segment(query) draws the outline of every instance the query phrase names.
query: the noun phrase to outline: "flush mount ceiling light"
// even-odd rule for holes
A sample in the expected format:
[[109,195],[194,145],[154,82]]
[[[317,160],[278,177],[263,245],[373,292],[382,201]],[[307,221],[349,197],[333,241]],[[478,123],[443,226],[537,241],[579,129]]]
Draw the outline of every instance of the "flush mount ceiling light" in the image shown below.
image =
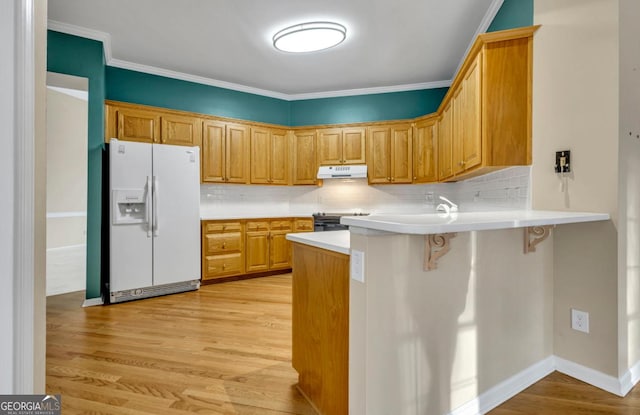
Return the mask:
[[282,29],[273,36],[273,44],[276,49],[286,52],[301,53],[319,51],[333,47],[344,41],[346,37],[346,28],[342,25],[330,22],[309,22],[307,23],[299,24]]

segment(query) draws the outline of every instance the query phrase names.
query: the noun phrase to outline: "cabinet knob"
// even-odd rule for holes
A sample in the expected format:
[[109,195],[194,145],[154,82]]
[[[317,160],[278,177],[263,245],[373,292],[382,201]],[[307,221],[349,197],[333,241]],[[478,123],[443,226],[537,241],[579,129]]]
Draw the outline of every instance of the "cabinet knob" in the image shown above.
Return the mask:
[[459,164],[460,166],[464,166],[465,164],[465,162],[464,161],[460,161]]
[[391,181],[394,182],[395,180],[394,176],[393,178],[392,176]]
[[387,181],[391,181],[391,177],[387,177]]
[[414,175],[413,180],[417,180],[417,176],[415,176]]
[[227,265],[225,264],[223,264],[222,267],[223,270],[225,270]]
[[226,243],[225,241],[222,245],[222,249],[226,249]]

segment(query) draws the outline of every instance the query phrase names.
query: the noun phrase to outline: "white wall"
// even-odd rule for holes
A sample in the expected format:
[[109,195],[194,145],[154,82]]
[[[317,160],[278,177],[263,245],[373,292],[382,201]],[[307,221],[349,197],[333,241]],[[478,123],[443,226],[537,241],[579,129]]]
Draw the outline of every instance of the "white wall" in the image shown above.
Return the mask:
[[14,2],[10,1],[3,4],[3,11],[0,16],[0,123],[3,127],[3,132],[0,136],[0,172],[0,195],[0,229],[0,274],[0,328],[0,357],[0,394],[13,393],[13,360],[14,356],[13,343],[13,287],[14,265],[13,257],[14,215],[13,205],[14,197],[13,181],[15,176],[14,165],[14,141],[15,137],[14,114],[14,75],[13,69],[14,57]]
[[[552,354],[553,323],[552,314],[553,282],[553,241],[549,238],[537,246],[537,252],[523,254],[523,229],[458,233],[450,242],[451,250],[438,260],[438,269],[426,273],[423,269],[425,242],[422,236],[390,234],[369,235],[351,234],[351,247],[365,252],[365,283],[350,280],[350,414],[364,415],[445,414],[477,398],[502,382],[544,360]],[[476,402],[475,412],[485,402]]]
[[[566,359],[615,377],[619,377],[616,326],[618,305],[617,262],[615,253],[617,248],[618,192],[618,2],[613,0],[534,0],[534,23],[542,25],[534,37],[533,120],[532,202],[535,209],[546,209],[607,212],[614,220],[597,230],[588,232],[581,227],[559,227],[554,233],[555,258],[554,297],[555,323],[554,352]],[[590,313],[591,335],[581,335],[570,329],[570,308],[579,308]],[[572,150],[572,173],[564,177],[558,176],[553,170],[555,151]],[[577,251],[586,238],[596,239],[602,248]],[[581,266],[574,266],[577,259]]]
[[[46,290],[47,296],[82,290],[86,288],[86,217],[87,195],[87,143],[88,109],[87,97],[88,79],[59,74],[51,74],[47,75],[47,152],[47,189],[46,193],[47,205],[47,241]],[[60,88],[51,84],[73,86],[84,90]]]
[[[638,23],[640,16],[640,3],[636,0],[620,0],[620,128],[619,155],[620,163],[619,200],[620,204],[619,235],[619,301],[620,363],[619,370],[621,374],[636,365],[640,365],[640,40],[640,27]],[[640,377],[638,372],[635,380]]]

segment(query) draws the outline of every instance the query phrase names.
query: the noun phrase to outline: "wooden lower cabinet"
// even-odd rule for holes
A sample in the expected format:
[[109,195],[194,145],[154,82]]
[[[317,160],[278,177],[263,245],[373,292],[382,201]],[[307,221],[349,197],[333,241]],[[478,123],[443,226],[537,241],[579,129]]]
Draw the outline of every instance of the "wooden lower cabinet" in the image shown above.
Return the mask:
[[349,256],[293,242],[292,332],[292,365],[299,374],[298,387],[321,414],[348,415],[349,316]]
[[202,279],[207,280],[243,274],[245,269],[244,264],[243,233],[243,224],[239,221],[232,221],[228,222],[220,221],[202,221]]
[[235,221],[213,220],[202,220],[202,277],[203,281],[270,271],[287,270],[291,268],[291,243],[286,239],[286,235],[291,232],[310,232],[314,230],[313,218],[267,218],[263,219],[244,219]]

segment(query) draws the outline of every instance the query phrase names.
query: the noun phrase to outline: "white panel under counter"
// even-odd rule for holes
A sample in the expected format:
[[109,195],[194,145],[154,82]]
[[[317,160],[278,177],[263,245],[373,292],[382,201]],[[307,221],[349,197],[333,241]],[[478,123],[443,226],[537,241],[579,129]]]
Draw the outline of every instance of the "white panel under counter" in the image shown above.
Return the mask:
[[350,255],[350,231],[346,230],[339,230],[341,231],[319,232],[293,233],[287,234],[286,238],[290,241],[299,243],[343,254]]

